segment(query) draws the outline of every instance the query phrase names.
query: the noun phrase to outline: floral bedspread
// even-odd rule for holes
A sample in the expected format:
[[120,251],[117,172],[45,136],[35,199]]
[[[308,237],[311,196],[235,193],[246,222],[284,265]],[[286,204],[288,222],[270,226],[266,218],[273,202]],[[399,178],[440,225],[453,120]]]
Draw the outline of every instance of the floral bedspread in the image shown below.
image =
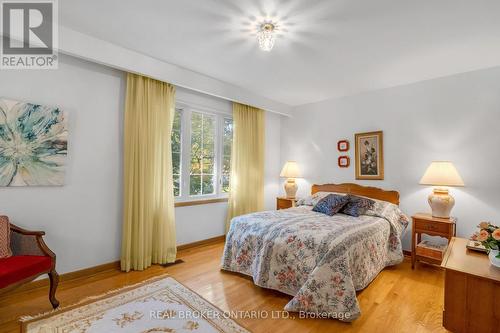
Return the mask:
[[387,266],[400,263],[403,258],[401,236],[409,221],[396,205],[377,200],[374,208],[357,218],[342,214],[331,216],[313,212],[310,206],[302,206],[285,210],[260,212],[237,217],[233,219],[226,241],[222,262],[222,269],[252,276],[255,285],[277,290],[295,297],[286,305],[285,310],[347,321],[351,321],[360,316],[360,308],[356,296],[356,291],[363,289]]

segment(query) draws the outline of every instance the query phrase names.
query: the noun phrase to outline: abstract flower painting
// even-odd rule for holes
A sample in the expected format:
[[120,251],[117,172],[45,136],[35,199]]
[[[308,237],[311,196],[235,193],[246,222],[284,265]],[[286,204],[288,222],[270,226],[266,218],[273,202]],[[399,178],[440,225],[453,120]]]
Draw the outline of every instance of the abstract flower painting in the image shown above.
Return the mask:
[[55,186],[64,184],[65,165],[67,154],[67,123],[65,113],[58,108],[4,99],[0,99],[0,186]]

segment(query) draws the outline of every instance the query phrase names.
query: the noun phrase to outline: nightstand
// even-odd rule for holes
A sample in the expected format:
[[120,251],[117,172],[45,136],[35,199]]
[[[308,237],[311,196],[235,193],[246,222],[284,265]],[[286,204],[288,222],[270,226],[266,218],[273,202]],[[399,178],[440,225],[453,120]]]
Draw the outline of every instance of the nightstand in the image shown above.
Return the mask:
[[298,199],[294,199],[282,197],[277,197],[277,210],[290,208],[295,207],[297,200]]
[[412,218],[412,270],[415,266],[417,260],[438,265],[440,265],[442,261],[446,247],[442,248],[432,246],[422,241],[422,234],[433,236],[438,236],[448,239],[448,245],[450,241],[456,234],[456,223],[457,219],[453,217],[446,219],[434,217],[430,214],[426,213],[416,213]]

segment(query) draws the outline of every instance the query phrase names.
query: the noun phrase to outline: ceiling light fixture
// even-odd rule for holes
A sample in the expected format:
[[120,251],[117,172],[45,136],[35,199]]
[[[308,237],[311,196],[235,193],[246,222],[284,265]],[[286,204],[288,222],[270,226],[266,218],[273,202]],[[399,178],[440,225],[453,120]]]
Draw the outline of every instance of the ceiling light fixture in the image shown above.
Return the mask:
[[276,27],[273,23],[269,22],[265,22],[260,25],[259,30],[257,33],[257,38],[259,45],[260,49],[267,52],[271,51],[274,45],[276,36],[275,37]]

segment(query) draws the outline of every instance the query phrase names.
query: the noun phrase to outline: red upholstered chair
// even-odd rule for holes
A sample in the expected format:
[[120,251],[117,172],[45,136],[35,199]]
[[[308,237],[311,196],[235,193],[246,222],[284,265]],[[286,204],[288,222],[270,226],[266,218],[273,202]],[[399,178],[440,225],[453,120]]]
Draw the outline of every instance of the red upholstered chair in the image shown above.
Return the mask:
[[43,274],[48,274],[50,283],[49,299],[54,309],[59,306],[59,302],[55,296],[57,287],[59,280],[59,276],[55,269],[56,261],[56,256],[46,245],[42,237],[46,233],[42,231],[27,231],[10,223],[10,242],[12,253],[12,257],[0,258],[0,294],[4,293],[30,281]]

